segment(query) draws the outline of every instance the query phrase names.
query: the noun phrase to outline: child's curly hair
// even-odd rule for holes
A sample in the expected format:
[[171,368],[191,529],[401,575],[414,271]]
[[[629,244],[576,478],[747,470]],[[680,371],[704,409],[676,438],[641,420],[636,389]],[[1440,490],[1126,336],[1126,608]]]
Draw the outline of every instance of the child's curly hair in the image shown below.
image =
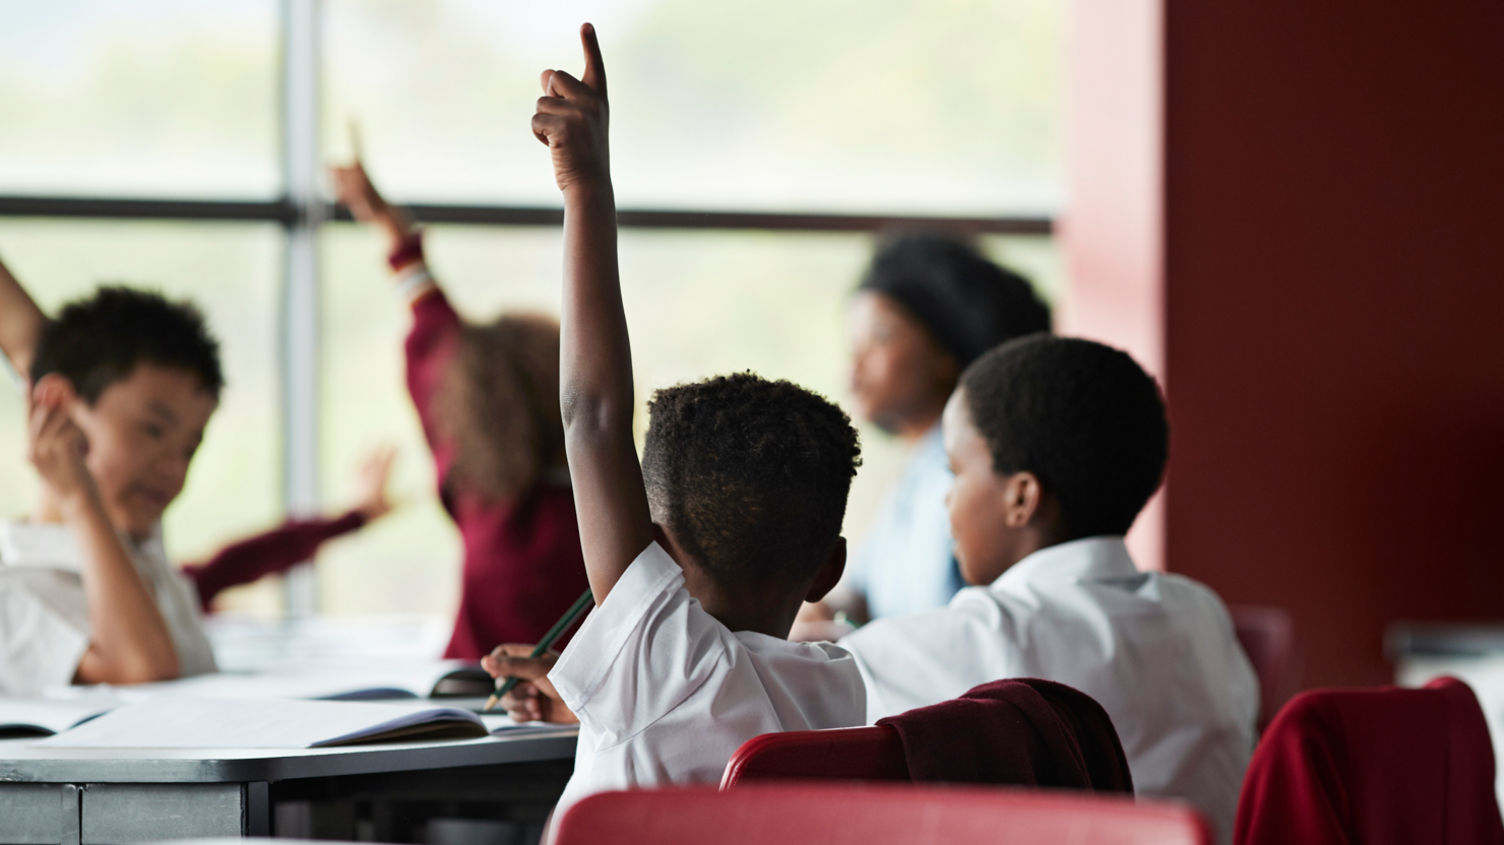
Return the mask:
[[538,314],[506,313],[487,325],[465,325],[436,399],[436,415],[443,435],[453,443],[456,451],[448,481],[464,490],[493,502],[524,496],[546,468],[563,464],[563,430],[559,401],[559,324],[555,319]]

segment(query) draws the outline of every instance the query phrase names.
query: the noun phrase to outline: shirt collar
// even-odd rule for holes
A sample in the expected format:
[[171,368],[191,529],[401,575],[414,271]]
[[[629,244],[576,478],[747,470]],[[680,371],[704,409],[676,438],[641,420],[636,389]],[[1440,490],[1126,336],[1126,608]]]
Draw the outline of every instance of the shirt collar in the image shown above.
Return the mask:
[[1122,536],[1097,536],[1062,543],[1039,550],[1018,562],[992,583],[992,588],[1007,590],[1042,581],[1088,580],[1131,577],[1139,574]]

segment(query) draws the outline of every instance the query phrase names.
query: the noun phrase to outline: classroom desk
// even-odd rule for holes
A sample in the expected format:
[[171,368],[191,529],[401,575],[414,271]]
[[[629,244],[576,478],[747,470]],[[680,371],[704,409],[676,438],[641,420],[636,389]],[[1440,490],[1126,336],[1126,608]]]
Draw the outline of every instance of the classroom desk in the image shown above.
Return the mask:
[[531,826],[541,825],[572,771],[578,728],[569,727],[508,736],[504,734],[469,740],[377,744],[315,749],[100,749],[32,748],[30,739],[0,740],[0,845],[103,845],[194,837],[295,835],[305,838],[421,842],[428,819],[442,817],[504,819]]

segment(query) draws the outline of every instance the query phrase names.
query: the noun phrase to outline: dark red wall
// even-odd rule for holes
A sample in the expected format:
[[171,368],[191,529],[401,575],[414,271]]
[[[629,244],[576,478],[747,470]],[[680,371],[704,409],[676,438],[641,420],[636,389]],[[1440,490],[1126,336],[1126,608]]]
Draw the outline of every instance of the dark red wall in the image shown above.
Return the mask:
[[1174,431],[1166,531],[1167,567],[1211,584],[1229,603],[1276,604],[1293,610],[1307,651],[1304,686],[1382,683],[1392,676],[1380,640],[1391,619],[1504,618],[1504,3],[1495,0],[1433,6],[1318,2],[1210,3],[1203,0],[1166,0],[1164,11],[1164,237],[1165,367]]

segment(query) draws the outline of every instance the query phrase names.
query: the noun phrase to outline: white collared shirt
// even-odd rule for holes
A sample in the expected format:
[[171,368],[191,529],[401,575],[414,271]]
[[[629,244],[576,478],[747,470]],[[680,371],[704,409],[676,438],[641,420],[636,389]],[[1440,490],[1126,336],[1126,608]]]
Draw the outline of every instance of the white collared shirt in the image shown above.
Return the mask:
[[1178,575],[1138,572],[1121,537],[1096,537],[1056,545],[1027,556],[989,586],[961,590],[946,609],[873,622],[840,641],[857,659],[868,687],[868,721],[953,698],[982,683],[1013,677],[1033,677],[1064,683],[1092,696],[1108,713],[1121,740],[1138,794],[1182,798],[1198,806],[1211,820],[1222,841],[1229,841],[1240,788],[1255,738],[1258,684],[1221,601],[1208,587]]
[[[0,521],[0,696],[39,697],[46,687],[70,684],[92,637],[81,573],[84,559],[71,529],[64,525]],[[123,538],[124,548],[157,604],[177,652],[181,675],[186,676],[215,671],[212,649],[200,623],[198,605],[193,586],[167,562],[158,526],[147,540],[139,544]]]
[[603,603],[590,614],[548,676],[581,725],[574,771],[555,812],[556,820],[574,802],[599,791],[672,784],[717,784],[732,754],[745,741],[763,733],[858,726],[865,716],[865,691],[859,671],[849,653],[830,643],[794,643],[760,633],[730,631],[688,594],[680,566],[655,542],[635,559]]
[[869,532],[856,549],[842,585],[864,596],[870,616],[875,619],[944,607],[964,585],[954,558],[946,496],[953,482],[938,422],[913,448],[900,478],[887,492]]

